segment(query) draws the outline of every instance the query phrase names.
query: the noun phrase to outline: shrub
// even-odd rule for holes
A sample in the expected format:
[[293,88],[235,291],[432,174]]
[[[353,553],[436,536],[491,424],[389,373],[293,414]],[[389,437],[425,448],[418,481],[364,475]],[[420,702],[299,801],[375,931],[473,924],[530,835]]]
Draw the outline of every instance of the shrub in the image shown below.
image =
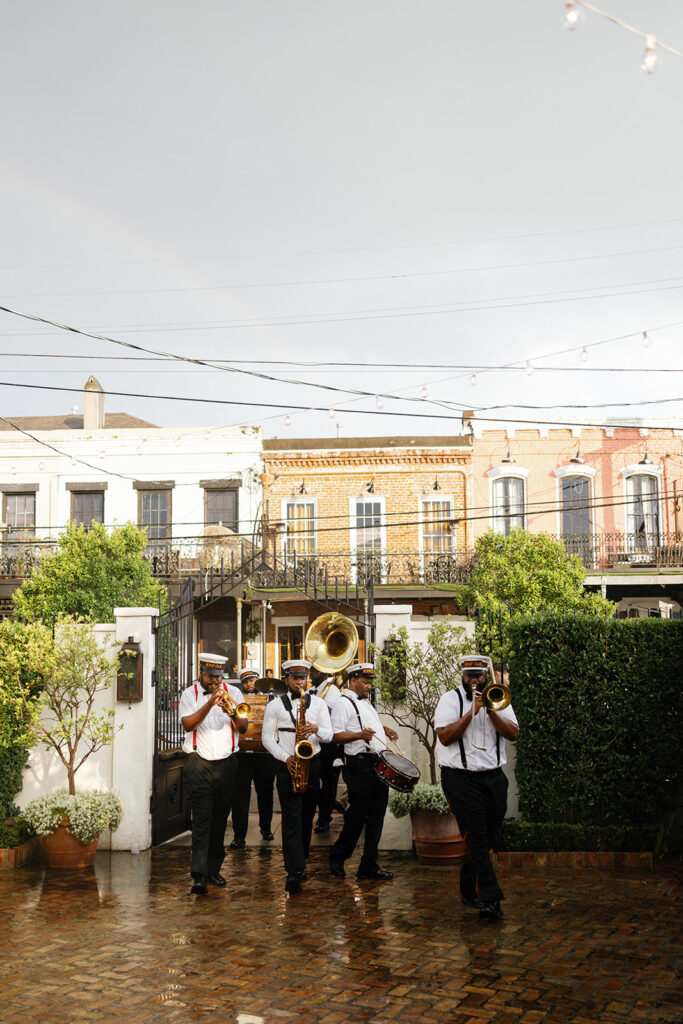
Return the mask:
[[85,843],[93,841],[106,829],[116,830],[122,821],[123,811],[120,799],[111,792],[95,790],[78,793],[74,795],[69,794],[65,788],[34,799],[25,807],[24,816],[37,835],[44,836],[52,834],[66,817],[69,827],[74,836]]
[[510,621],[507,628],[511,646],[510,675],[514,706],[520,725],[515,772],[519,790],[520,810],[529,821],[596,825],[655,825],[672,820],[678,782],[683,720],[680,682],[683,675],[683,621],[653,619],[619,620],[572,614],[548,614]]
[[410,794],[396,791],[392,791],[389,798],[389,807],[395,818],[403,817],[415,810],[421,810],[433,811],[440,814],[450,814],[450,808],[440,785],[419,783]]
[[504,851],[653,851],[656,840],[656,828],[648,825],[630,826],[598,826],[542,823],[506,819],[501,828],[498,841],[498,849]]
[[9,848],[19,846],[28,841],[35,834],[24,817],[19,817],[5,822],[0,822],[0,848]]

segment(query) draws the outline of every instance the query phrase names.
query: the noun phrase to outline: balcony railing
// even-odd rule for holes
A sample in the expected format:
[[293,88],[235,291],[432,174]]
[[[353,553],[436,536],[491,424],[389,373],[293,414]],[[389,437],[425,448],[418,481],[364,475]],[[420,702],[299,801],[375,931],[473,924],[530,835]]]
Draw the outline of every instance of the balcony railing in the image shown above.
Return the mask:
[[[236,576],[244,566],[262,563],[263,567],[253,571],[253,585],[261,587],[299,586],[304,581],[349,583],[364,586],[372,579],[375,585],[389,586],[459,584],[469,581],[474,559],[474,550],[430,554],[416,551],[393,551],[362,553],[347,550],[327,552],[297,558],[292,555],[285,561],[270,552],[260,552],[252,544],[237,537],[219,535],[152,541],[144,554],[155,578],[170,580],[221,570],[227,575]],[[683,533],[652,535],[641,533],[570,534],[560,538],[568,552],[579,557],[588,572],[641,572],[671,569],[683,570]],[[46,556],[57,549],[56,540],[0,543],[0,577],[20,580],[30,575]]]

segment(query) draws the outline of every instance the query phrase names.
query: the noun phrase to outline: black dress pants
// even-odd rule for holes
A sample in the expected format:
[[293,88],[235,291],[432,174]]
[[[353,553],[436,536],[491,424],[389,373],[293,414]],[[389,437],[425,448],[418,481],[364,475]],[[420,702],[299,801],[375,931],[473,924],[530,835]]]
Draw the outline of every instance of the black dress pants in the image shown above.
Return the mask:
[[224,838],[230,805],[234,797],[234,789],[237,773],[237,762],[234,756],[212,761],[203,759],[195,752],[188,756],[184,771],[184,778],[187,786],[191,808],[192,828],[191,874],[196,878],[218,874],[225,855]]
[[319,794],[320,774],[320,756],[317,755],[308,761],[308,785],[305,793],[294,793],[292,786],[292,778],[284,762],[278,762],[276,781],[282,814],[282,839],[284,863],[287,874],[294,874],[304,870],[310,848],[314,816]]
[[341,770],[341,766],[334,767],[334,761],[340,757],[343,749],[342,745],[330,743],[321,744],[321,782],[318,806],[318,818],[320,823],[328,823],[331,819],[338,786],[338,781]]
[[372,871],[377,868],[378,848],[388,801],[388,787],[379,778],[373,768],[378,758],[371,754],[361,754],[354,756],[348,756],[343,771],[343,775],[348,791],[349,805],[345,813],[343,826],[340,836],[330,849],[330,860],[344,861],[351,856],[365,827],[364,849],[358,869]]
[[442,788],[457,822],[466,847],[466,858],[460,872],[460,890],[463,897],[469,900],[478,899],[485,903],[498,901],[504,898],[492,865],[489,850],[495,847],[496,837],[506,812],[508,781],[501,767],[479,772],[442,767],[441,772]]
[[252,752],[240,751],[236,756],[238,766],[235,797],[232,807],[232,822],[234,838],[245,840],[247,834],[252,780],[256,791],[260,830],[265,833],[270,832],[273,812],[273,791],[276,769],[275,759],[267,752]]

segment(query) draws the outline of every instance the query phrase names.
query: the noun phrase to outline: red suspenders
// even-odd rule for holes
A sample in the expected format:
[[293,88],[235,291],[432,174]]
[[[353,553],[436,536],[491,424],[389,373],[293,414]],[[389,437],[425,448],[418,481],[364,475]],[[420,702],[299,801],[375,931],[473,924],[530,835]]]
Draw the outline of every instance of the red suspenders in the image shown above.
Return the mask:
[[[235,749],[235,730],[231,719],[230,726],[231,724],[231,732],[232,746],[231,753],[234,753]],[[196,728],[193,732],[193,751],[197,751],[197,744],[196,739],[197,735]],[[194,685],[195,695],[195,700],[198,701],[198,686],[196,682]],[[222,684],[224,690],[227,692],[227,686],[224,681]]]

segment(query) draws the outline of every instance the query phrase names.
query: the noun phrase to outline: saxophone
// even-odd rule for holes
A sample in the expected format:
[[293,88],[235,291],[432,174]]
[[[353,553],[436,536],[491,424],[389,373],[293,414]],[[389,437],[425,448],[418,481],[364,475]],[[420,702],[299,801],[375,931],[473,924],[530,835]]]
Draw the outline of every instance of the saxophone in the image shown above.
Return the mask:
[[292,777],[292,787],[294,793],[304,793],[308,785],[308,762],[316,753],[314,745],[304,734],[304,729],[306,724],[305,713],[305,687],[302,687],[297,709],[294,754],[296,763],[294,773]]

